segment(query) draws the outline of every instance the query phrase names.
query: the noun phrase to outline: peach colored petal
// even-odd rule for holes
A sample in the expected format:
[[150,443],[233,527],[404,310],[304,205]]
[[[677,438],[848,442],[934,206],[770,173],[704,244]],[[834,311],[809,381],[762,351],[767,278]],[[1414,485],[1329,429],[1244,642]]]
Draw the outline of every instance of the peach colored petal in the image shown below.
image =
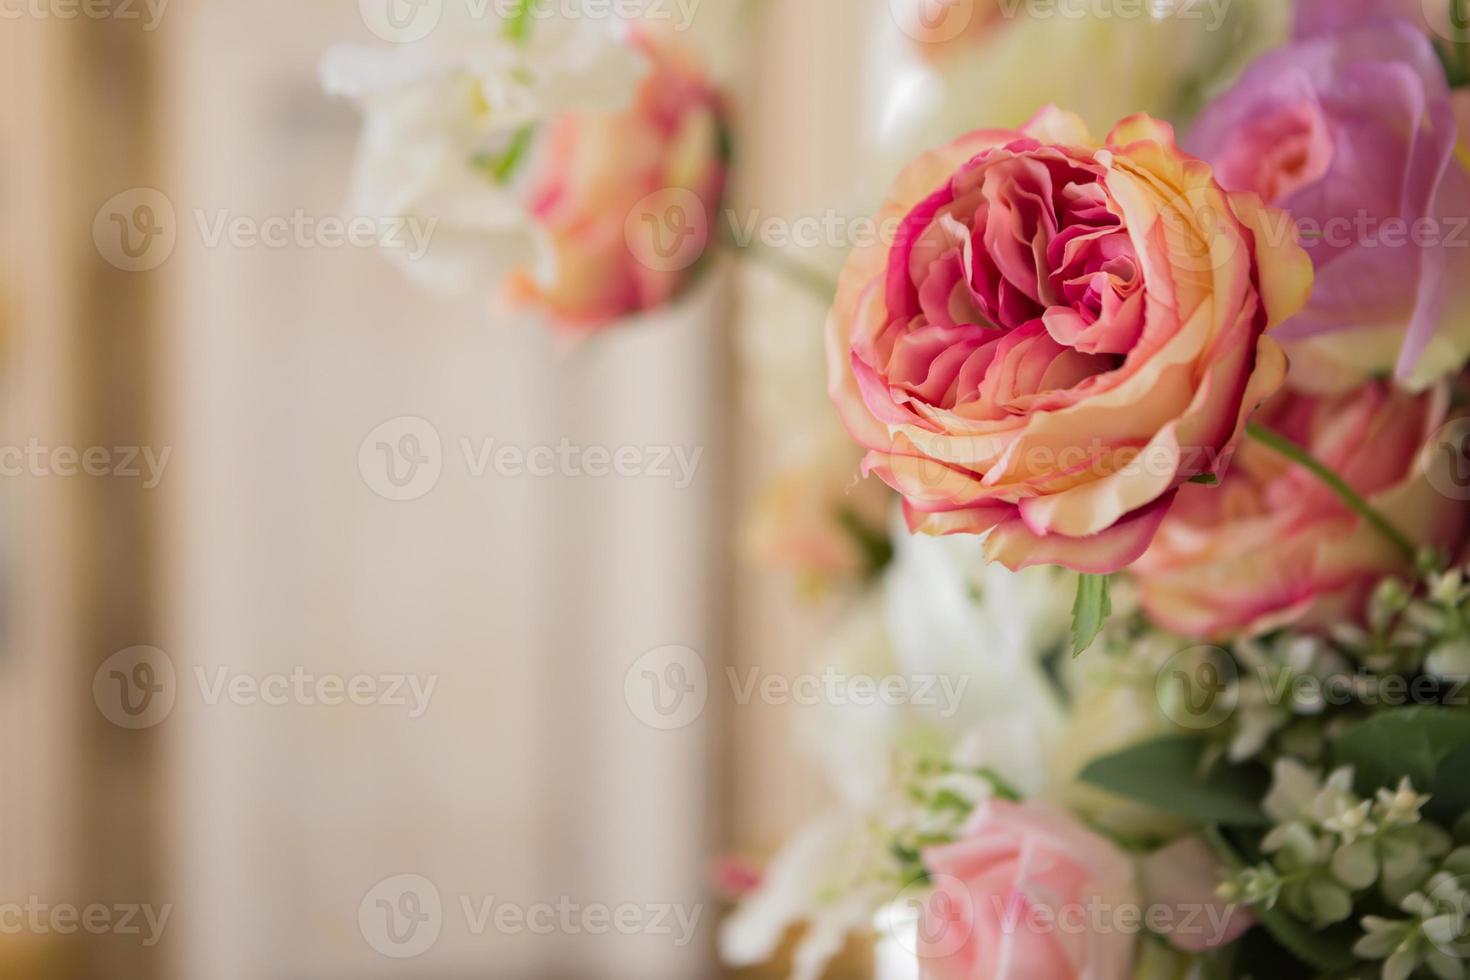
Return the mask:
[[1109,146],[1123,147],[1138,142],[1154,142],[1173,147],[1176,142],[1174,129],[1171,124],[1154,118],[1146,114],[1135,114],[1120,121],[1109,134],[1106,141]]
[[1023,133],[1045,143],[1081,147],[1093,147],[1097,144],[1082,116],[1049,104],[1042,109],[1020,129]]
[[1128,515],[1102,533],[1085,537],[1070,537],[1058,534],[1036,535],[1018,516],[995,527],[986,538],[985,550],[988,559],[999,562],[1014,571],[1037,565],[1058,564],[1088,574],[1111,574],[1129,565],[1144,553],[1153,539],[1174,498],[1174,492],[1170,492],[1139,511]]
[[1294,222],[1284,211],[1264,204],[1257,195],[1245,193],[1230,194],[1231,205],[1238,217],[1254,233],[1256,263],[1261,294],[1268,314],[1268,329],[1282,323],[1303,309],[1311,296],[1315,272],[1310,256],[1298,243],[1297,230]]

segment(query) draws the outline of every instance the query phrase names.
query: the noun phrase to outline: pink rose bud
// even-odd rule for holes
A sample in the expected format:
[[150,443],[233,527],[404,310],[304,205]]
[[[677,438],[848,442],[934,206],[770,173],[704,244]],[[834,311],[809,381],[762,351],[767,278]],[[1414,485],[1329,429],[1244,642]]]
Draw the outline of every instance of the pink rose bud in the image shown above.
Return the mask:
[[927,850],[922,857],[935,885],[923,908],[918,928],[918,958],[922,980],[1126,980],[1131,976],[1135,945],[1143,920],[1132,860],[1113,843],[1091,831],[1065,810],[1047,805],[990,800],[975,813],[961,842]]

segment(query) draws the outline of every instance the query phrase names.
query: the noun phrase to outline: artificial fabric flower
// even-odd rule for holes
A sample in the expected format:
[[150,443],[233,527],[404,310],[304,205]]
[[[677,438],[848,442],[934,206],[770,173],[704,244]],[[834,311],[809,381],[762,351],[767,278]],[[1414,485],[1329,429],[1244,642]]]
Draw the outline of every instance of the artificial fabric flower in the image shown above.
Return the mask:
[[1249,191],[1289,212],[1316,267],[1315,286],[1308,307],[1274,333],[1292,358],[1290,385],[1315,392],[1340,391],[1372,376],[1395,372],[1401,382],[1418,390],[1461,368],[1470,352],[1470,184],[1445,73],[1428,37],[1405,20],[1382,19],[1311,37],[1272,52],[1251,68],[1236,86],[1205,109],[1192,130],[1187,146],[1214,165],[1218,180],[1230,191]]
[[629,110],[612,113],[570,112],[551,122],[540,160],[531,173],[529,211],[549,250],[536,269],[518,268],[508,282],[512,299],[549,312],[557,323],[573,331],[597,330],[625,316],[663,306],[693,281],[710,246],[728,176],[724,100],[691,51],[673,39],[638,30],[633,41],[653,65]]
[[1301,38],[1330,34],[1388,19],[1397,19],[1423,30],[1438,34],[1451,28],[1451,6],[1458,0],[1297,0],[1294,33]]
[[1095,574],[1117,571],[1144,552],[1182,484],[1224,468],[1251,412],[1281,385],[1287,362],[1265,331],[1299,310],[1311,288],[1310,261],[1291,238],[1266,234],[1282,217],[1250,194],[1227,195],[1214,181],[1209,167],[1176,149],[1171,128],[1145,116],[1126,119],[1099,145],[1076,116],[1051,107],[1021,131],[981,130],[918,158],[897,180],[877,223],[899,222],[896,242],[859,248],[849,258],[828,323],[829,391],[852,436],[869,451],[864,467],[903,494],[910,530],[933,534],[987,533],[987,556],[1013,569],[1052,563]]
[[443,289],[487,287],[537,248],[525,211],[524,172],[529,140],[542,132],[544,122],[570,111],[617,112],[631,104],[647,65],[619,22],[589,18],[537,19],[527,33],[514,31],[509,20],[496,15],[472,16],[466,4],[448,3],[441,12],[443,22],[426,40],[388,50],[339,45],[328,51],[320,69],[326,91],[356,100],[365,116],[352,181],[352,208],[362,215],[435,223],[430,250],[412,263],[394,250],[389,255],[405,260],[405,270],[424,284]]
[[[1069,0],[1053,5],[1016,0],[965,0],[948,4],[933,0],[903,0],[878,36],[881,63],[889,69],[874,121],[873,179],[885,182],[912,159],[914,147],[934,147],[976,127],[1020,127],[1046,104],[1064,105],[1082,117],[1095,132],[1103,132],[1120,118],[1139,112],[1170,120],[1188,118],[1261,53],[1288,38],[1292,5],[1282,0],[1233,0],[1227,3],[1187,2],[1169,8],[1140,5],[1124,17],[1121,5]],[[1086,70],[1057,70],[1064,65],[1084,65]]]
[[1254,924],[1254,917],[1242,906],[1226,903],[1216,893],[1228,869],[1203,839],[1197,836],[1185,836],[1151,853],[1140,862],[1141,884],[1150,907],[1169,910],[1171,914],[1159,919],[1167,924],[1165,934],[1172,945],[1183,951],[1198,953],[1221,948],[1232,943]]
[[925,850],[924,862],[935,888],[925,903],[918,932],[920,975],[925,980],[989,980],[1004,977],[1052,980],[1129,980],[1135,955],[1135,933],[1106,915],[1138,906],[1139,894],[1133,862],[1117,845],[1090,830],[1067,811],[1044,804],[1020,804],[993,798],[976,809],[961,841]]
[[[433,228],[426,255],[389,251],[416,279],[436,289],[478,290],[537,307],[568,332],[584,332],[665,303],[689,282],[698,265],[725,182],[722,101],[693,55],[668,32],[603,16],[537,16],[521,24],[487,10],[477,17],[460,3],[448,3],[439,29],[420,43],[385,52],[341,45],[328,53],[321,70],[327,91],[357,99],[366,117],[353,182],[353,208],[359,213]],[[661,250],[652,235],[674,236],[676,247]]]
[[889,547],[886,527],[893,494],[879,482],[860,479],[861,457],[839,430],[840,441],[823,439],[801,458],[776,474],[762,489],[744,536],[746,546],[756,560],[765,565],[797,571],[819,588],[831,582],[860,581],[875,572],[886,559]]
[[[1242,446],[1219,486],[1185,486],[1148,552],[1131,569],[1144,611],[1153,621],[1186,636],[1215,638],[1264,632],[1290,624],[1321,627],[1360,618],[1369,593],[1383,576],[1405,572],[1410,561],[1382,533],[1352,512],[1320,478],[1266,446],[1252,442]],[[1451,461],[1425,449],[1445,420],[1450,397],[1446,384],[1414,396],[1383,382],[1372,382],[1349,393],[1322,398],[1284,392],[1262,409],[1257,419],[1328,466],[1415,543],[1458,550],[1466,525],[1465,504],[1435,488],[1453,485],[1434,476]]]

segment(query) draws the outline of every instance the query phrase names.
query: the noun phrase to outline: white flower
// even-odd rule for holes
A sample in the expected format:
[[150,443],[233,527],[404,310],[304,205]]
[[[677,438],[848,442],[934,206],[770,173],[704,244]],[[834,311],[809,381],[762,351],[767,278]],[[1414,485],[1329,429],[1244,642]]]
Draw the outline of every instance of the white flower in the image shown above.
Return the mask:
[[720,955],[725,962],[736,967],[758,964],[772,957],[790,927],[805,922],[807,930],[795,953],[791,980],[818,980],[851,933],[869,928],[876,910],[896,897],[895,863],[884,851],[882,840],[866,818],[853,814],[839,813],[816,819],[793,837],[767,870],[763,882],[722,925],[719,938]]
[[1273,768],[1273,784],[1263,802],[1264,811],[1275,823],[1282,824],[1301,819],[1308,819],[1318,822],[1339,812],[1339,807],[1347,803],[1357,804],[1351,793],[1353,771],[1351,767],[1344,767],[1334,772],[1324,785],[1319,772],[1290,757],[1283,757],[1277,760]]
[[909,678],[932,678],[952,692],[963,692],[952,718],[944,719],[947,728],[963,734],[963,764],[991,768],[1025,795],[1042,789],[1046,746],[1062,722],[1062,706],[1040,663],[1041,657],[1064,640],[1070,621],[1070,576],[1048,567],[1016,573],[983,560],[979,538],[915,536],[900,528],[895,531],[896,553],[882,583],[885,618],[899,671]]
[[612,111],[629,104],[646,67],[619,20],[589,17],[537,18],[523,37],[511,37],[506,22],[486,9],[483,16],[472,15],[467,4],[448,2],[439,27],[425,40],[386,51],[344,45],[328,50],[320,70],[326,91],[357,100],[365,116],[352,185],[353,212],[383,220],[410,220],[432,230],[428,254],[409,262],[404,250],[389,250],[423,284],[447,290],[492,283],[533,255],[546,255],[530,224],[512,163],[535,158],[538,124],[571,110]]

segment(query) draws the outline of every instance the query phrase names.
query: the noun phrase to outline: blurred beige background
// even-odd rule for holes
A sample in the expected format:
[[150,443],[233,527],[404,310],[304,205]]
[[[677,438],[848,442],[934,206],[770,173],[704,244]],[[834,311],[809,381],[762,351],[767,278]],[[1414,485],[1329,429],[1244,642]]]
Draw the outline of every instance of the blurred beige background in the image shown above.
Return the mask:
[[[809,299],[727,270],[676,310],[570,350],[533,322],[489,318],[482,303],[426,297],[372,248],[210,246],[199,223],[222,211],[249,218],[341,214],[357,124],[353,109],[320,93],[315,65],[333,40],[369,41],[354,0],[176,0],[149,31],[118,0],[111,15],[0,20],[0,161],[0,445],[167,450],[161,479],[24,474],[0,481],[4,643],[0,665],[0,908],[65,905],[170,909],[160,940],[0,926],[0,976],[249,980],[401,977],[640,978],[717,976],[712,933],[723,906],[708,884],[710,860],[726,852],[765,857],[826,792],[789,746],[794,707],[734,705],[720,684],[696,723],[662,732],[631,712],[624,682],[644,654],[672,644],[697,650],[714,678],[727,665],[787,669],[809,654],[832,610],[738,556],[738,521],[775,461],[779,427],[742,376],[749,323],[778,315],[815,337],[823,311]],[[860,158],[859,100],[876,83],[866,34],[883,7],[844,0],[752,0],[744,34],[730,40],[747,86],[741,105],[741,206],[782,215],[850,205]],[[666,480],[476,476],[463,446],[670,446],[703,453],[689,487]],[[672,904],[700,916],[687,946],[658,935],[509,933],[464,912],[497,903]],[[215,678],[288,676],[301,671],[340,678],[400,676],[436,685],[421,716],[394,706],[209,702]],[[128,273],[107,262],[92,232],[109,199],[138,187],[159,190],[175,210],[177,243],[158,268]],[[380,883],[404,874],[431,882],[443,903],[441,934],[423,955],[399,961],[376,950],[358,914]],[[438,481],[418,500],[389,501],[359,453],[384,424],[392,445],[406,417],[425,420],[440,440]],[[119,652],[143,646],[117,675],[136,680],[137,655],[174,675],[173,707],[155,725],[126,729],[100,710],[93,683],[111,684]]]

